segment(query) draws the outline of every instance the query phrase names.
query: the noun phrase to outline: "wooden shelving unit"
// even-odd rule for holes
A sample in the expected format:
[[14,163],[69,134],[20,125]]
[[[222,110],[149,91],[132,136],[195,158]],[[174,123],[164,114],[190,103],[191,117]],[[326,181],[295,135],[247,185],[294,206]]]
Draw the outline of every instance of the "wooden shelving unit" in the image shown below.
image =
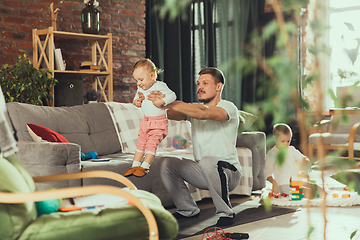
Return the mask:
[[[101,93],[101,97],[99,101],[103,100],[106,102],[113,101],[113,78],[112,55],[112,34],[103,35],[85,34],[68,32],[58,31],[54,31],[53,27],[39,30],[34,28],[32,34],[33,42],[33,64],[35,68],[41,68],[40,64],[45,61],[46,69],[53,71],[53,75],[56,73],[62,73],[90,75],[94,76],[93,89],[97,90],[100,89]],[[55,52],[46,49],[54,49],[54,37],[59,38],[81,40],[87,40],[91,41],[92,51],[91,61],[94,62],[101,67],[104,71],[97,72],[93,71],[83,71],[65,70],[63,71],[55,69]],[[49,104],[54,107],[54,100],[56,96],[54,96],[54,89],[52,89],[53,98]],[[105,79],[102,84],[99,76],[105,76]],[[104,41],[104,44],[102,48],[98,42]]]

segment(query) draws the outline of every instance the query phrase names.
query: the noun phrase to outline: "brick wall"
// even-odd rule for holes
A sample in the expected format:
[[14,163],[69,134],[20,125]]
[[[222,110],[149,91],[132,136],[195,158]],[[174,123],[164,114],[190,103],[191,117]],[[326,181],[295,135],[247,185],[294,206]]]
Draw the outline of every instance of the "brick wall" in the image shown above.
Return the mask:
[[[32,28],[42,29],[51,26],[50,4],[54,3],[54,9],[59,8],[60,10],[57,17],[57,30],[70,32],[81,33],[81,12],[85,5],[82,0],[35,0],[31,1],[25,0],[2,0],[0,7],[0,28],[1,32],[0,45],[0,64],[14,64],[19,55],[25,54],[32,59]],[[136,85],[131,76],[131,69],[133,64],[140,58],[145,56],[145,0],[99,0],[100,22],[100,30],[99,34],[105,35],[110,32],[113,37],[113,71],[114,93],[114,101],[125,102],[131,102],[136,90]],[[87,61],[91,60],[89,50],[90,44],[86,42],[69,41],[62,39],[55,39],[56,47],[60,47],[68,70],[80,66],[80,61]],[[84,88],[84,93],[90,86],[90,81],[85,81]]]

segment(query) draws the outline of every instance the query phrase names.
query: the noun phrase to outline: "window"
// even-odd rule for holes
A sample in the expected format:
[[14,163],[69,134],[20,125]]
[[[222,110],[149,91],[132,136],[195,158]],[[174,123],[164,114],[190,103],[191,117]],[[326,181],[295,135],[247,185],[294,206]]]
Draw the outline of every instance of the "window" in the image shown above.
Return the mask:
[[201,2],[195,2],[191,4],[193,15],[194,13],[193,24],[193,30],[191,33],[191,39],[193,39],[193,45],[192,43],[193,48],[194,70],[194,79],[198,79],[198,73],[202,68],[205,64],[201,62],[205,59],[204,53],[205,55],[204,37],[205,39],[204,20],[204,4],[201,0]]
[[[359,54],[360,38],[360,24],[359,20],[360,12],[360,0],[348,0],[344,1],[334,0],[329,0],[329,23],[330,27],[329,34],[329,45],[331,48],[331,55],[329,63],[329,88],[333,90],[336,95],[337,93],[337,88],[352,85],[360,79],[360,58]],[[330,98],[329,103],[329,107],[335,107],[334,103]]]

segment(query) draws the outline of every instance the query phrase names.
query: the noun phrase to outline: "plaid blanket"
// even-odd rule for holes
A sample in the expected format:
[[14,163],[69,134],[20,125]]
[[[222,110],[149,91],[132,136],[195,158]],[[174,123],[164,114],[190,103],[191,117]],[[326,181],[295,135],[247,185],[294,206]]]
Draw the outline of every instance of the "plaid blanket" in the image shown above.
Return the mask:
[[16,142],[14,138],[10,127],[8,122],[6,118],[7,113],[5,101],[2,92],[1,85],[0,88],[0,93],[1,91],[0,98],[0,150],[3,154],[6,157],[16,153],[18,149],[17,150]]

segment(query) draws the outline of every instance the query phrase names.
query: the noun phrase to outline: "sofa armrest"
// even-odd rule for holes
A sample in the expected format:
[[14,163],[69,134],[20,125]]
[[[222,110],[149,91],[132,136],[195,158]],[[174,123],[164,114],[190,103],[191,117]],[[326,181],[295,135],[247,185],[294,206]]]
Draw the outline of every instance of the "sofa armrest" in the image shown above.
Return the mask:
[[265,181],[264,172],[265,164],[266,146],[265,142],[266,136],[264,132],[259,132],[256,131],[252,132],[243,132],[238,134],[237,140],[236,147],[245,147],[250,149],[252,153],[253,171],[253,190],[259,190],[265,187]]
[[[35,142],[27,141],[20,141],[17,142],[19,150],[17,155],[32,176],[39,176],[69,173],[80,172],[80,149],[81,149],[80,145],[72,143]],[[39,190],[43,190],[51,188],[59,188],[81,186],[81,182],[80,178],[75,180],[71,180],[52,183],[38,183],[37,186]]]

